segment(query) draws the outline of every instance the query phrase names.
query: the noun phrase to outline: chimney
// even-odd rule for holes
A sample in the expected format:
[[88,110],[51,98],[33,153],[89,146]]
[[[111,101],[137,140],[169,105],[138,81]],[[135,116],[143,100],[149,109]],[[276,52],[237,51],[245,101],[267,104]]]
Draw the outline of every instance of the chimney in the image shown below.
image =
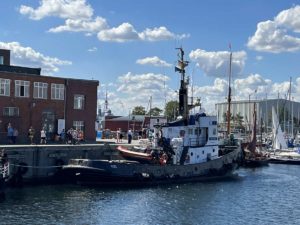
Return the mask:
[[0,49],[0,65],[5,65],[10,66],[10,50],[4,49]]

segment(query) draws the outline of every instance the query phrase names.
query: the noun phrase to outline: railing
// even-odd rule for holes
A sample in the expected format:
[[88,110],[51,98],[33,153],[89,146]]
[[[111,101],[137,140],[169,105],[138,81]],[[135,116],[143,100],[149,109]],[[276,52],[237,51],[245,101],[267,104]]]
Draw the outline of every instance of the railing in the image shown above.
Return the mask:
[[9,168],[9,164],[8,162],[4,164],[3,164],[1,168],[0,166],[0,176],[1,178],[5,178],[9,177],[10,172]]

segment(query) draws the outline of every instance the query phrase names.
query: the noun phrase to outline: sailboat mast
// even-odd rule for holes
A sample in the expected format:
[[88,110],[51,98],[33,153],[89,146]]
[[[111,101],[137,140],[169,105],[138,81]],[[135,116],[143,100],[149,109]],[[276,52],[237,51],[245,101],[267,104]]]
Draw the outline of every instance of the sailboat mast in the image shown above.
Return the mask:
[[229,88],[228,91],[228,96],[227,101],[228,105],[227,118],[227,134],[229,137],[231,126],[230,128],[230,123],[231,107],[231,74],[232,70],[231,72],[232,62],[232,55],[231,46],[229,46],[230,48],[230,57],[229,70],[228,87]]

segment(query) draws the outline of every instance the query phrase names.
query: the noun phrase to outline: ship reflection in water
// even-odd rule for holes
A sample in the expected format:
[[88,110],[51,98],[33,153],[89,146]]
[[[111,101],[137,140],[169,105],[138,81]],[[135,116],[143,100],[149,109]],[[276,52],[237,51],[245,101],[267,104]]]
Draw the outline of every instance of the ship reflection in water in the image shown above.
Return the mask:
[[300,196],[300,179],[299,166],[293,165],[279,165],[271,164],[270,166],[253,170],[249,169],[238,169],[239,178],[215,182],[197,183],[191,183],[176,185],[168,185],[159,187],[126,189],[111,188],[107,189],[78,186],[45,186],[25,187],[21,189],[12,189],[7,191],[6,200],[1,203],[0,216],[1,220],[0,224],[110,224],[203,224],[207,225],[214,224],[257,224],[300,224],[300,210],[298,196]]

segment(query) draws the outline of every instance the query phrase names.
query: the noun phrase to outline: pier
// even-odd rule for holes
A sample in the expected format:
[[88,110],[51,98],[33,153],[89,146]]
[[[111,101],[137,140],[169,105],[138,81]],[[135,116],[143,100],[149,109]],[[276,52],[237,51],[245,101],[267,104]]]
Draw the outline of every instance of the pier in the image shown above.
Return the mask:
[[[14,179],[14,181],[18,186],[21,181],[21,184],[34,183],[42,183],[55,182],[55,174],[60,170],[62,166],[67,164],[70,159],[78,159],[82,158],[97,159],[120,159],[119,153],[115,150],[118,145],[128,146],[127,142],[117,143],[115,139],[106,139],[94,144],[84,144],[72,145],[66,144],[44,145],[0,145],[0,149],[4,149],[8,157],[10,177]],[[137,145],[138,141],[134,140],[131,145]]]

